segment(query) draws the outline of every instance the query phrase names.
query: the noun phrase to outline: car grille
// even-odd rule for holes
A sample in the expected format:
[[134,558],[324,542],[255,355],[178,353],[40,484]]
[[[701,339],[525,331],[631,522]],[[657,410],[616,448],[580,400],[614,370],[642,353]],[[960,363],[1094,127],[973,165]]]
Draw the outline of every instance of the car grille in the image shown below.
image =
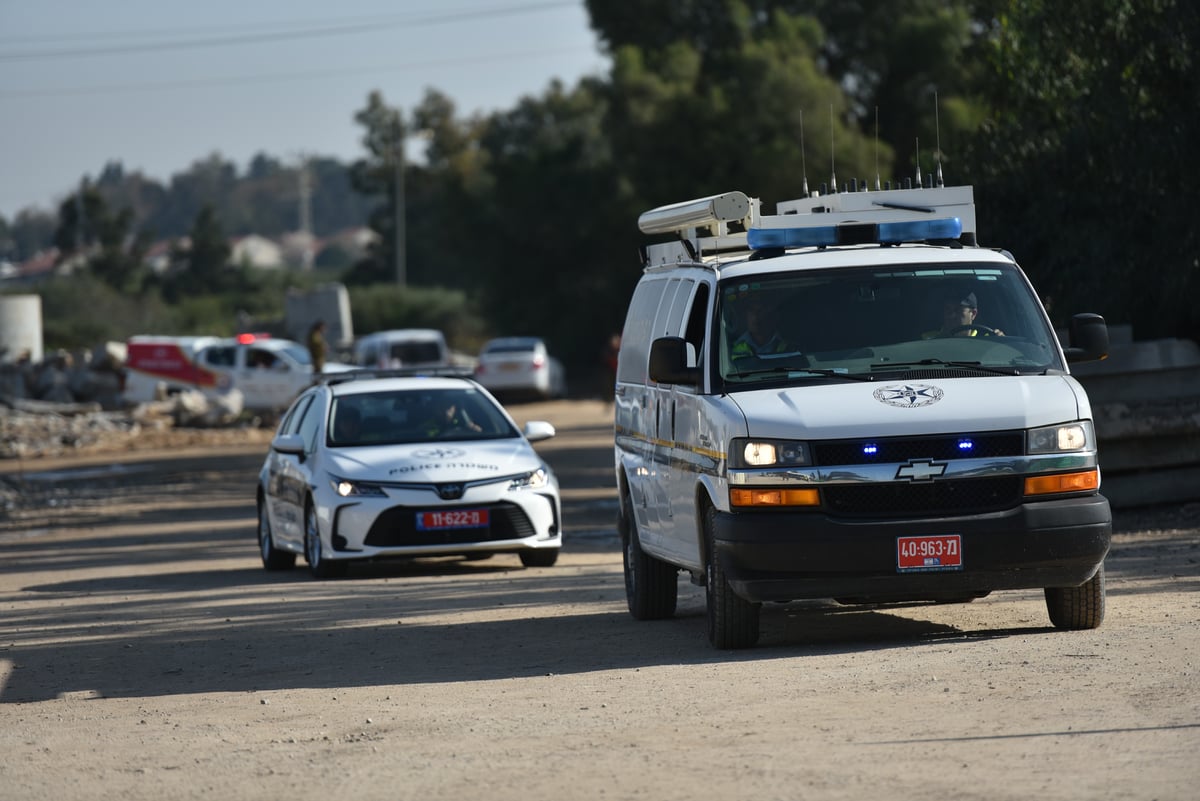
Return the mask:
[[831,513],[841,517],[916,516],[951,514],[969,511],[973,513],[1004,510],[1017,505],[1022,497],[1023,478],[1019,476],[1005,476],[996,478],[949,480],[914,483],[895,482],[828,486],[821,490],[824,506]]
[[520,507],[509,503],[433,507],[440,511],[449,511],[455,509],[487,509],[489,513],[489,526],[481,528],[434,530],[419,530],[416,525],[417,511],[427,511],[429,507],[396,506],[386,510],[377,517],[365,538],[364,545],[374,547],[393,547],[451,545],[517,539],[528,537],[536,533],[532,523]]
[[[880,463],[898,463],[916,459],[947,460],[966,458],[995,458],[1024,455],[1025,435],[1021,431],[977,433],[915,437],[821,441],[813,443],[814,464],[822,466],[849,465]],[[966,452],[961,446],[966,441],[970,441],[972,447]],[[873,453],[867,454],[868,446],[873,446]]]

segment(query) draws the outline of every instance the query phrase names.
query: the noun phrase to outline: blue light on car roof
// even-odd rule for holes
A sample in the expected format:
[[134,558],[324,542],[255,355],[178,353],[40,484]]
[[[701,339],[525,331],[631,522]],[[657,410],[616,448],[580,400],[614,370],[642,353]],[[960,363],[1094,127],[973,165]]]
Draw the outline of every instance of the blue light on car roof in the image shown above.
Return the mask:
[[885,223],[847,223],[838,225],[779,228],[750,228],[747,232],[747,241],[751,249],[814,247],[861,244],[893,244],[931,240],[956,239],[962,235],[962,224],[958,217]]

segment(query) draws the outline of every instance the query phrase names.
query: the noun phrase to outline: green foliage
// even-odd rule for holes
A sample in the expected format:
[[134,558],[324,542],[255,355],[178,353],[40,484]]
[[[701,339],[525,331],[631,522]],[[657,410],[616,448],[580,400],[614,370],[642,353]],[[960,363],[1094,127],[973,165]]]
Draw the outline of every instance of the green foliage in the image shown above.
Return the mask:
[[996,111],[970,157],[988,239],[1009,246],[1046,296],[1058,324],[1077,311],[1097,311],[1115,323],[1132,323],[1137,337],[1198,336],[1200,316],[1192,299],[1200,290],[1199,233],[1192,219],[1200,198],[1194,177],[1200,170],[1200,157],[1194,143],[1200,131],[1200,7],[1186,0],[1087,0],[1066,6],[1038,0],[1011,0],[1002,18],[992,57],[994,73],[987,91]]
[[135,334],[148,333],[176,334],[186,332],[174,311],[153,294],[126,295],[90,274],[79,274],[53,279],[38,285],[36,289],[42,300],[43,333],[46,349],[91,347],[101,342],[123,340]]
[[353,311],[355,332],[358,336],[382,330],[409,328],[435,328],[443,331],[452,347],[468,352],[475,352],[483,338],[483,330],[479,316],[463,292],[436,287],[430,288],[401,287],[393,283],[349,288],[350,301]]

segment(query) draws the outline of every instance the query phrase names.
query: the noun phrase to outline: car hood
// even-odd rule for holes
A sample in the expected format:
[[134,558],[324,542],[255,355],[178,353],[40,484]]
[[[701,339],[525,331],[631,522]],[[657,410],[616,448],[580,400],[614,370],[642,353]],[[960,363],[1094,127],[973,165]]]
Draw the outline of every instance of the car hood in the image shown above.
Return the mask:
[[407,444],[349,448],[329,452],[329,469],[343,478],[385,482],[415,483],[457,481],[468,482],[528,473],[544,466],[543,462],[528,442],[521,437],[477,442],[454,442]]
[[732,396],[749,422],[749,436],[792,438],[834,439],[867,436],[895,436],[955,432],[1021,429],[1091,417],[1088,400],[1077,382],[1069,376],[1052,376],[1002,376],[904,381],[852,382],[741,392]]

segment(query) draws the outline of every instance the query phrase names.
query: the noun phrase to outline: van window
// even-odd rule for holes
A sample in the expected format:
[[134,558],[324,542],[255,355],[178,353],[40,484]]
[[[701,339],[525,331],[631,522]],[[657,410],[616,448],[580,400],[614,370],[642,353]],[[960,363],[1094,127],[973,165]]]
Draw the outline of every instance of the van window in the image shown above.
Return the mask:
[[622,335],[622,346],[618,361],[617,382],[641,384],[647,381],[649,348],[655,316],[667,284],[667,280],[649,280],[639,283],[631,301]]
[[907,370],[929,360],[966,363],[1021,372],[1063,369],[1053,333],[1022,275],[1014,267],[964,264],[947,270],[944,266],[815,270],[730,280],[720,286],[719,372],[727,387],[805,376],[805,371],[832,371],[849,376],[878,376],[886,371]]

